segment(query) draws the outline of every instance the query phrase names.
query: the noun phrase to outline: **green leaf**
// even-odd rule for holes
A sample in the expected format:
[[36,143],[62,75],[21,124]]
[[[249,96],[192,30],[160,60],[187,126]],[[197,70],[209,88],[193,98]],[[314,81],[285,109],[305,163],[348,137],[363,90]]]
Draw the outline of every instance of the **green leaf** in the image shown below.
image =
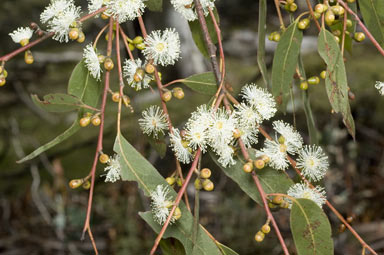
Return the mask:
[[360,0],[358,1],[361,13],[363,17],[364,22],[368,29],[372,34],[381,46],[384,47],[384,1],[382,0]]
[[222,244],[217,242],[216,244],[217,244],[221,251],[223,255],[239,255],[239,254],[230,248]]
[[260,0],[259,3],[259,12],[258,33],[258,41],[257,60],[258,66],[264,82],[265,87],[269,88],[268,87],[269,81],[266,64],[265,61],[265,43],[266,29],[267,9],[267,5],[266,0]]
[[[91,77],[88,71],[84,65],[83,60],[77,64],[72,73],[69,82],[68,89],[68,93],[80,99],[84,103],[92,107],[96,107],[97,106],[101,91],[101,82],[97,81]],[[85,113],[84,109],[80,109],[78,113],[78,118],[74,122],[71,127],[51,141],[43,145],[22,159],[16,162],[18,163],[22,163],[28,160],[32,159],[51,148],[67,139],[76,133],[80,128],[79,124],[79,120],[83,115]],[[88,112],[91,110],[87,110]]]
[[174,238],[170,238],[166,239],[162,239],[159,244],[160,247],[163,255],[185,255],[185,251],[183,246],[181,242]]
[[298,255],[334,255],[333,241],[331,235],[331,227],[327,217],[321,208],[314,202],[308,199],[297,199],[293,201],[290,216],[290,223],[291,229]]
[[[158,185],[168,185],[166,181],[150,163],[119,133],[116,138],[114,146],[114,151],[120,156],[121,174],[123,180],[137,182],[140,189],[142,189],[145,195],[149,196],[152,191],[155,190]],[[193,221],[193,217],[186,207],[184,203],[180,202],[179,206],[182,213],[181,218],[176,222],[168,227],[163,238],[168,238],[172,237],[178,239],[183,245],[187,255],[193,254],[192,252],[194,248],[198,251],[198,254],[212,255],[221,254],[219,249],[206,233],[201,226],[195,243],[192,238]],[[152,212],[143,212],[139,214],[152,228],[158,234],[162,226],[153,220]],[[170,187],[170,195],[174,200],[178,194]]]
[[[192,34],[192,36],[197,47],[204,56],[204,57],[208,58],[211,56],[209,56],[207,48],[205,44],[203,33],[198,20],[196,20],[188,23]],[[214,24],[212,19],[209,14],[205,19],[207,24],[208,31],[211,38],[213,44],[216,44],[218,41],[217,35],[214,26]],[[219,17],[216,8],[213,11],[216,20],[219,24]]]
[[163,9],[162,5],[163,7],[163,0],[147,0],[145,3],[145,4],[148,8],[150,11],[157,12],[162,12]]
[[303,32],[297,27],[298,19],[288,27],[282,35],[280,40],[278,43],[274,56],[272,68],[272,94],[279,100],[277,100],[281,105],[281,110],[285,112],[286,105],[288,100],[291,86],[298,61],[302,39],[303,37]]
[[213,73],[214,72],[205,72],[207,73],[196,74],[182,80],[181,82],[191,89],[202,94],[209,95],[214,95],[217,91],[217,86],[215,77]]
[[[264,206],[257,188],[254,182],[251,174],[246,173],[242,170],[243,166],[246,162],[242,159],[238,158],[234,160],[237,162],[233,165],[225,168],[217,161],[217,157],[214,153],[210,152],[210,155],[214,161],[223,171],[227,176],[237,183],[244,192],[255,201],[262,206]],[[257,175],[265,192],[268,193],[286,193],[290,186],[294,185],[293,184],[292,180],[287,177],[282,171],[278,171],[268,167],[266,167],[261,170],[257,171]],[[255,152],[253,149],[249,149],[249,154],[252,159],[255,159]]]
[[32,101],[40,108],[49,112],[63,112],[72,111],[80,108],[85,106],[82,101],[78,98],[72,95],[64,94],[56,93],[58,94],[49,94],[45,96],[43,101],[40,100],[37,95],[32,95]]
[[342,54],[336,41],[332,33],[323,28],[321,29],[318,40],[318,51],[320,55],[323,59],[327,65],[327,75],[325,81],[326,89],[330,103],[334,111],[342,114],[344,123],[352,137],[355,138],[355,126],[352,114],[351,113],[348,96],[348,88],[346,72]]
[[153,148],[157,151],[160,157],[160,158],[164,158],[164,157],[166,154],[167,146],[164,137],[164,135],[161,135],[160,137],[156,139],[151,136],[146,136],[148,140],[148,141],[152,147]]

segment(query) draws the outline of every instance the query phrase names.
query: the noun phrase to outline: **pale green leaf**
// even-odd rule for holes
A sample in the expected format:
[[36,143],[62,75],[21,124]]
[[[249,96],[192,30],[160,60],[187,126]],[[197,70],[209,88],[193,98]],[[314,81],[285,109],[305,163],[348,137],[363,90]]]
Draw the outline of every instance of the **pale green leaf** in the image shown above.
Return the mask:
[[272,94],[277,98],[277,102],[281,105],[281,109],[285,112],[287,101],[289,97],[290,92],[290,88],[293,81],[293,77],[297,66],[300,49],[303,36],[303,32],[297,27],[298,19],[286,29],[282,35],[275,51],[274,56],[272,68]]
[[197,74],[193,75],[181,81],[183,83],[188,87],[197,92],[207,95],[213,95],[215,94],[217,90],[217,86],[215,77],[213,73],[211,72],[205,72],[207,73]]
[[329,101],[334,111],[342,114],[344,123],[352,137],[355,138],[355,126],[349,103],[348,92],[348,85],[345,67],[343,59],[339,46],[334,37],[332,33],[323,28],[321,29],[318,40],[318,51],[320,55],[323,59],[327,65],[327,73],[325,81],[327,94],[328,94]]
[[372,34],[382,47],[384,47],[384,1],[382,0],[360,0],[358,1],[361,13],[363,17],[364,22],[367,27]]
[[81,101],[80,99],[72,95],[56,93],[57,94],[53,94],[45,95],[42,102],[37,95],[32,95],[32,100],[37,106],[46,111],[51,112],[63,112],[72,111],[80,108],[85,106]]
[[158,12],[162,12],[163,8],[163,0],[148,0],[144,2],[146,3],[145,4],[147,8],[151,11]]
[[297,199],[293,201],[290,216],[290,223],[291,229],[298,255],[334,255],[333,241],[331,235],[331,227],[328,218],[320,207],[314,202],[308,199]]

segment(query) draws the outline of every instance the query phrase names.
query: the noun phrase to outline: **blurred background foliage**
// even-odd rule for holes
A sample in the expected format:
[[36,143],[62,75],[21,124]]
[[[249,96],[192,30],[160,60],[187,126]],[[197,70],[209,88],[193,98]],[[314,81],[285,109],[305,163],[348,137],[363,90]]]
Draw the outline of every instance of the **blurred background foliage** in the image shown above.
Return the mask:
[[[70,73],[82,56],[82,45],[77,43],[61,44],[55,41],[48,40],[32,49],[36,62],[29,66],[24,63],[22,55],[5,64],[9,74],[6,85],[0,89],[0,254],[93,254],[89,239],[81,243],[80,238],[85,215],[88,192],[82,189],[70,190],[67,184],[71,179],[84,177],[90,170],[96,144],[97,128],[90,126],[81,130],[74,136],[32,161],[22,164],[14,163],[21,157],[64,131],[76,117],[76,113],[64,114],[52,114],[44,112],[34,106],[29,94],[43,95],[55,92],[65,92]],[[366,39],[365,43],[354,45],[353,52],[345,54],[349,85],[356,98],[351,103],[357,133],[355,142],[347,133],[339,116],[332,114],[323,83],[309,88],[309,92],[321,143],[330,157],[331,167],[324,182],[328,197],[345,216],[354,216],[353,226],[377,252],[384,252],[384,199],[384,100],[373,86],[376,80],[384,81],[383,58]],[[266,219],[263,210],[250,199],[205,156],[202,165],[213,170],[215,188],[214,192],[201,192],[200,222],[219,240],[241,254],[282,254],[274,233],[269,234],[263,243],[259,244],[252,239]],[[139,192],[135,183],[104,183],[103,170],[99,167],[93,206],[92,227],[100,254],[147,254],[155,238],[155,234],[137,215],[138,211],[149,210],[149,201]],[[256,60],[258,0],[218,0],[217,5],[220,16],[227,64],[227,81],[235,96],[246,82],[262,83]],[[165,82],[210,69],[209,63],[201,57],[191,41],[187,23],[171,10],[169,3],[165,0],[164,14],[146,11],[144,18],[149,29],[161,29],[167,26],[176,26],[182,37],[184,56],[175,67],[161,69]],[[157,93],[127,89],[128,94],[132,99],[133,113],[126,109],[122,123],[125,137],[166,177],[174,171],[172,151],[168,149],[165,158],[161,159],[138,129],[137,121],[142,110],[151,104],[159,104]],[[38,22],[40,13],[49,1],[33,0],[2,0],[0,8],[0,56],[17,48],[7,34],[20,26],[27,26],[31,21]],[[168,105],[175,126],[181,126],[195,107],[208,101],[210,97],[199,95],[185,88],[186,97],[181,101],[173,99]],[[313,25],[305,34],[302,52],[307,76],[318,75],[325,67],[316,50],[316,29]],[[332,223],[336,254],[360,254],[360,245],[348,231],[340,233],[338,220],[326,209]],[[297,128],[308,143],[308,134],[298,86],[294,90],[295,103],[289,105],[289,112],[285,115],[279,114],[275,119],[284,119],[292,124],[295,116]],[[111,154],[116,130],[116,105],[108,98],[104,152]],[[275,215],[293,255],[294,248],[289,229],[289,215],[287,211],[278,211]],[[88,44],[104,25],[105,21],[96,19],[84,23]],[[278,23],[273,4],[268,2],[268,32],[278,31]],[[138,34],[138,24],[132,23],[122,26],[132,38]],[[268,42],[266,62],[270,68],[273,55],[274,43]],[[305,11],[305,1],[298,1],[299,11]],[[113,77],[112,90],[118,90],[117,79]],[[86,1],[75,1],[86,9]],[[193,199],[193,185],[187,191]]]

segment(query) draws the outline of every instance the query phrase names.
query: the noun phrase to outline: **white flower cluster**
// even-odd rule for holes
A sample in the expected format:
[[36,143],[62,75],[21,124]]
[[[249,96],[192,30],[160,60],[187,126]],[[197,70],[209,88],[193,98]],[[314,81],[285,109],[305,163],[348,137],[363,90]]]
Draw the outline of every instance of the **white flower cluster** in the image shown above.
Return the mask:
[[146,62],[142,65],[142,60],[138,58],[138,59],[134,60],[128,59],[130,60],[125,60],[125,63],[123,67],[124,73],[124,77],[126,77],[126,79],[129,85],[137,91],[142,89],[143,88],[147,88],[150,86],[149,84],[152,79],[153,81],[153,75],[148,74],[145,70]]
[[[190,163],[193,157],[192,152],[200,148],[204,154],[209,146],[218,156],[218,161],[224,168],[235,163],[233,156],[237,138],[241,137],[245,145],[249,147],[253,144],[257,143],[258,126],[263,120],[271,118],[276,111],[274,99],[269,93],[253,84],[245,86],[243,90],[246,95],[246,102],[237,106],[233,112],[228,112],[225,108],[220,108],[215,111],[205,105],[201,106],[194,112],[185,125],[185,135],[181,136],[177,129],[173,130],[173,134],[170,134],[171,145],[179,161],[185,163]],[[268,107],[263,106],[268,104]],[[259,104],[257,102],[264,102]],[[258,97],[264,97],[263,99]]]
[[[161,225],[163,225],[168,217],[171,210],[171,208],[173,204],[170,199],[169,193],[169,189],[167,186],[159,185],[156,188],[150,195],[152,202],[151,204],[153,217],[155,221],[159,223]],[[172,217],[170,223],[171,224],[175,222],[175,217]]]
[[93,13],[94,12],[101,8],[102,8],[103,4],[104,4],[105,0],[88,0],[88,9],[89,13]]
[[[171,0],[171,3],[177,12],[178,12],[188,21],[193,21],[197,19],[197,16],[194,4],[194,0]],[[207,16],[209,12],[209,9],[213,9],[214,7],[214,1],[216,0],[200,0],[200,2],[204,12],[204,15]]]
[[[313,188],[309,187],[306,183],[297,183],[292,186],[291,186],[287,192],[288,195],[295,198],[302,198],[309,199],[313,201],[322,209],[322,205],[326,202],[326,194],[323,187],[317,186]],[[289,200],[288,201],[290,204],[290,208],[293,202]]]
[[168,129],[167,120],[167,119],[163,111],[159,106],[153,106],[155,105],[151,106],[147,109],[142,112],[142,114],[143,118],[139,119],[139,123],[140,127],[144,133],[148,135],[152,135],[156,138],[157,138],[159,133],[160,133],[164,134],[164,130]]
[[108,166],[105,167],[104,171],[108,171],[108,174],[107,172],[106,176],[105,182],[111,182],[113,183],[121,179],[121,167],[119,162],[120,158],[118,154],[115,154],[114,156],[110,158],[108,162]]
[[54,32],[53,40],[54,39],[60,42],[69,42],[69,35],[68,37],[69,32],[72,27],[78,27],[80,24],[76,21],[80,18],[81,9],[80,7],[76,7],[73,0],[51,0],[51,2],[40,15],[40,19],[42,23],[46,23],[48,27],[48,32]]
[[99,60],[98,55],[96,52],[96,50],[92,45],[91,43],[84,48],[83,55],[84,62],[91,75],[97,80],[100,80],[102,71]]
[[378,81],[376,81],[375,88],[379,91],[380,95],[384,95],[384,82]]
[[109,14],[115,18],[120,24],[129,20],[133,20],[139,16],[144,12],[145,6],[144,1],[142,0],[109,0],[109,1],[105,3],[108,8],[108,14]]
[[28,27],[22,28],[24,27],[19,27],[19,28],[15,30],[11,33],[9,34],[14,42],[17,43],[21,43],[24,39],[24,41],[29,42],[29,40],[32,36],[33,34],[33,30]]

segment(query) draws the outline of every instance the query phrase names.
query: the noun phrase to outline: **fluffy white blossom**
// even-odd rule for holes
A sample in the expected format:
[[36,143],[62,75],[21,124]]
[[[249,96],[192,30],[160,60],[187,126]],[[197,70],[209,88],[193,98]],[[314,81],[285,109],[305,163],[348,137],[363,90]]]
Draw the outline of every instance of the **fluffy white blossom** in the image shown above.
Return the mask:
[[192,158],[192,155],[188,147],[188,142],[181,139],[180,133],[178,129],[173,128],[169,135],[172,149],[174,152],[178,160],[183,163],[186,164],[190,163]]
[[98,57],[98,56],[92,44],[88,44],[84,49],[83,56],[85,64],[90,73],[95,79],[100,80],[101,75],[102,71]]
[[208,130],[209,143],[211,147],[215,148],[224,145],[230,144],[233,140],[233,133],[236,128],[236,124],[237,122],[233,115],[228,114],[225,109],[219,108],[212,116],[211,124]]
[[[151,205],[153,217],[155,221],[162,225],[164,224],[169,215],[172,205],[171,199],[169,195],[169,189],[167,186],[159,185],[156,188],[150,195],[152,201]],[[170,224],[174,223],[176,218],[172,217],[170,221]]]
[[49,4],[41,14],[40,17],[40,19],[42,23],[46,23],[53,18],[61,15],[69,9],[74,7],[74,1],[72,0],[51,0],[50,4]]
[[204,16],[205,15],[207,16],[209,13],[209,9],[212,9],[213,10],[215,6],[214,5],[215,0],[200,0],[200,2],[202,6],[204,12]]
[[164,134],[164,130],[168,129],[167,120],[167,119],[163,111],[159,106],[153,106],[155,105],[151,106],[147,109],[142,112],[142,114],[143,118],[139,119],[139,123],[140,127],[145,134],[150,135],[152,134],[156,139],[159,133],[160,133]]
[[375,88],[379,91],[380,95],[384,95],[384,82],[378,81],[376,81]]
[[176,63],[174,62],[180,58],[180,41],[178,33],[173,29],[168,28],[162,32],[161,30],[154,31],[149,35],[146,38],[144,42],[146,46],[143,52],[145,56],[148,60],[153,59],[155,65],[159,64],[163,66],[172,65]]
[[273,168],[279,170],[284,170],[288,168],[289,164],[289,163],[286,157],[287,155],[287,147],[285,144],[281,144],[271,140],[266,140],[264,144],[264,148],[261,149],[262,153],[270,158],[270,160],[268,164]]
[[129,20],[133,20],[139,16],[144,12],[145,6],[144,1],[142,0],[110,0],[110,1],[106,3],[109,12],[120,24]]
[[53,39],[58,41],[61,42],[68,42],[69,40],[69,33],[71,28],[79,25],[79,22],[78,24],[76,20],[80,18],[81,8],[74,5],[69,5],[64,11],[59,13],[50,20],[48,22],[48,32],[53,32],[54,34]]
[[237,119],[240,126],[253,127],[257,127],[259,122],[260,124],[262,120],[262,118],[256,110],[255,108],[244,103],[239,104],[235,105],[235,109],[234,113]]
[[107,172],[106,176],[105,182],[114,182],[121,179],[121,167],[119,161],[120,158],[119,155],[115,154],[114,156],[110,158],[108,162],[108,166],[105,167],[104,171],[108,171],[108,174]]
[[188,142],[188,146],[195,150],[199,147],[204,153],[207,147],[208,139],[208,134],[207,130],[211,124],[212,118],[212,110],[205,105],[201,105],[203,106],[198,107],[196,111],[192,113],[192,116],[188,120],[186,124],[185,133],[186,133],[185,137]]
[[[302,198],[309,199],[313,201],[322,209],[322,205],[326,202],[326,194],[323,187],[317,186],[313,189],[312,189],[305,183],[296,183],[288,189],[287,194],[292,197],[297,198]],[[292,201],[289,200],[289,203],[292,204]]]
[[106,1],[104,0],[88,0],[88,7],[89,13],[92,13],[96,11],[102,7],[104,2]]
[[224,144],[218,145],[217,143],[215,148],[213,148],[216,154],[219,156],[218,161],[223,167],[227,167],[228,166],[233,165],[236,163],[233,158],[234,150],[232,146]]
[[274,116],[277,110],[276,107],[276,103],[272,95],[266,90],[262,88],[257,87],[255,84],[249,84],[245,86],[244,86],[241,91],[242,96],[247,102],[249,104],[254,107],[257,112],[258,112],[260,117],[265,120],[268,120]]
[[314,145],[310,146],[305,146],[299,151],[299,155],[297,159],[297,167],[302,169],[302,174],[306,177],[313,181],[317,181],[321,180],[324,176],[326,172],[329,167],[328,158],[323,151],[321,147]]
[[258,140],[258,135],[259,131],[258,128],[256,128],[249,126],[239,126],[238,129],[239,130],[241,135],[241,139],[246,147],[248,148],[251,147],[252,144],[257,144]]
[[[124,73],[124,77],[126,77],[128,84],[137,91],[142,89],[143,88],[148,88],[149,84],[152,79],[153,78],[144,71],[145,67],[145,63],[143,67],[141,59],[137,58],[139,59],[133,60],[129,59],[124,61],[126,62],[125,63],[123,67]],[[141,79],[138,81],[135,80],[135,75],[137,75]],[[141,70],[141,73],[136,71]]]
[[28,27],[19,27],[19,28],[15,30],[11,33],[9,33],[9,34],[14,42],[16,43],[20,43],[21,41],[25,40],[29,41],[33,34],[33,30]]
[[303,146],[303,139],[299,133],[289,124],[280,120],[278,121],[274,121],[273,124],[273,128],[274,128],[276,132],[280,134],[282,138],[278,139],[281,144],[285,144],[287,148],[287,152],[294,154]]
[[195,11],[193,7],[194,5],[194,1],[192,0],[171,0],[171,3],[177,12],[179,12],[185,19],[189,21],[193,21],[197,19],[197,16]]

